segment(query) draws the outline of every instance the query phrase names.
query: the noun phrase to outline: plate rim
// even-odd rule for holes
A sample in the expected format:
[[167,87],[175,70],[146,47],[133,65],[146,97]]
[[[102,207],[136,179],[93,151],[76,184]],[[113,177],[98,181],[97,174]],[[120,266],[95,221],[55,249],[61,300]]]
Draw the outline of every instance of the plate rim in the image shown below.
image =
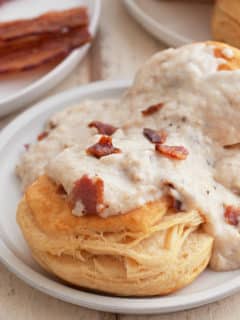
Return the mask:
[[[126,7],[129,12],[132,16],[132,17],[136,19],[138,23],[142,25],[147,31],[153,35],[158,39],[171,46],[176,47],[181,46],[193,41],[193,40],[181,35],[177,34],[161,25],[158,24],[152,17],[147,14],[137,5],[135,0],[123,0]],[[159,33],[160,31],[161,35],[160,37]]]
[[[43,275],[34,270],[14,254],[1,237],[0,232],[0,261],[14,274],[32,287],[51,296],[67,302],[88,308],[100,311],[134,314],[153,314],[168,313],[188,309],[213,302],[228,296],[240,290],[240,275],[238,275],[226,283],[198,292],[185,294],[184,297],[178,296],[173,296],[145,298],[127,298],[108,296],[83,291],[66,286]],[[112,81],[103,81],[95,82],[68,90],[45,99],[35,105],[18,116],[8,125],[4,128],[0,134],[0,157],[8,141],[18,130],[23,128],[25,124],[34,119],[40,114],[44,113],[60,103],[67,102],[72,99],[75,95],[78,100],[85,99],[86,95],[96,95],[107,91],[110,97],[111,91],[118,90],[121,92],[129,87],[132,81],[124,80],[114,80]]]
[[[61,82],[74,68],[79,61],[84,57],[91,46],[92,43],[88,43],[77,49],[76,49],[71,53],[51,70],[29,85],[21,89],[16,93],[6,97],[7,98],[0,99],[0,116],[2,116],[18,110],[24,107],[24,104],[30,103],[35,100],[35,101],[39,98],[44,94]],[[91,0],[94,1],[93,10],[93,14],[90,20],[89,31],[94,37],[97,31],[100,19],[102,0]]]

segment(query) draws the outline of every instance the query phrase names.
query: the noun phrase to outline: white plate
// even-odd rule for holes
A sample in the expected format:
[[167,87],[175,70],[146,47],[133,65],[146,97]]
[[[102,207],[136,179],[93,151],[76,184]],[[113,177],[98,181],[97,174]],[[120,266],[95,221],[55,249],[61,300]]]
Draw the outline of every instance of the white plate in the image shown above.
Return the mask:
[[119,97],[130,83],[125,81],[119,81],[115,82],[101,82],[95,83],[62,93],[41,102],[21,115],[6,128],[0,135],[0,157],[1,161],[0,198],[0,259],[12,272],[32,286],[52,296],[75,304],[94,309],[111,312],[140,314],[163,313],[190,308],[212,302],[238,291],[240,287],[240,271],[220,273],[207,270],[191,285],[175,294],[164,297],[144,298],[123,298],[84,292],[64,285],[51,276],[47,274],[35,263],[16,223],[15,217],[17,204],[21,196],[18,179],[15,177],[14,170],[15,166],[23,149],[24,144],[35,140],[38,133],[42,131],[43,125],[50,116],[52,114],[72,104],[74,104],[86,98],[94,99]]
[[210,28],[213,5],[203,3],[199,3],[199,1],[195,1],[171,0],[124,0],[127,8],[132,16],[146,29],[156,37],[161,40],[172,46],[178,46],[193,42],[211,40],[211,28]]
[[[41,67],[31,71],[18,73],[19,74],[0,75],[0,116],[2,116],[16,110],[37,99],[64,79],[67,75],[73,71],[75,67],[85,55],[91,44],[87,44],[82,47],[75,50],[62,61],[54,67],[49,65]],[[90,16],[90,21],[89,30],[93,36],[96,32],[100,15],[101,0],[43,0],[39,1],[35,0],[17,0],[1,5],[0,14],[0,22],[12,20],[20,18],[28,18],[33,17],[50,10],[57,10],[84,5],[88,7]]]

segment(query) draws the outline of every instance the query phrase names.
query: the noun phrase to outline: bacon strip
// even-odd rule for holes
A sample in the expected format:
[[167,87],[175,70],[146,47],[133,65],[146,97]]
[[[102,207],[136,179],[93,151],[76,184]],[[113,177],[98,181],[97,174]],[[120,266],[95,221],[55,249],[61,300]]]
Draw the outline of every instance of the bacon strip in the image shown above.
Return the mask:
[[44,131],[38,135],[37,140],[40,141],[44,139],[48,136],[48,132],[46,131]]
[[152,105],[147,108],[143,110],[142,111],[143,116],[146,116],[151,115],[156,112],[163,108],[164,104],[162,103],[157,103],[159,104]]
[[89,123],[88,127],[93,128],[91,127],[95,127],[98,131],[98,133],[110,136],[119,128],[113,126],[109,124],[103,123],[99,121],[93,121]]
[[105,156],[116,153],[121,153],[121,151],[119,148],[115,148],[112,143],[112,138],[108,136],[102,136],[99,141],[95,144],[91,146],[86,150],[87,154],[91,155],[99,159],[100,158],[104,156]]
[[166,141],[167,135],[166,131],[162,130],[157,131],[149,128],[144,128],[143,131],[143,135],[151,142],[155,144],[159,143],[160,144],[164,143]]
[[88,175],[83,175],[80,179],[76,181],[70,195],[70,199],[71,203],[75,206],[78,201],[82,201],[81,202],[85,210],[81,213],[87,214],[98,215],[104,208],[103,202],[104,200],[104,184],[103,180],[98,177],[96,177],[92,179],[87,176]]
[[91,37],[87,29],[88,28],[76,28],[65,34],[57,34],[51,37],[41,37],[35,41],[28,43],[24,47],[21,46],[15,50],[8,51],[5,47],[5,51],[0,50],[1,57],[0,62],[0,73],[18,72],[32,69],[40,65],[51,62],[58,61],[68,55],[71,51],[80,46],[90,41]]
[[82,26],[87,26],[89,22],[87,8],[83,7],[79,7],[61,11],[53,11],[45,13],[35,18],[29,19],[15,20],[15,21],[0,23],[0,41],[9,41],[28,36],[43,34],[63,32],[66,30]]
[[231,206],[226,206],[225,210],[224,215],[226,222],[234,226],[237,226],[239,224],[240,214],[240,208],[238,208]]
[[155,150],[165,156],[173,159],[180,160],[185,160],[189,154],[186,148],[182,146],[169,146],[160,144],[156,144],[155,146]]

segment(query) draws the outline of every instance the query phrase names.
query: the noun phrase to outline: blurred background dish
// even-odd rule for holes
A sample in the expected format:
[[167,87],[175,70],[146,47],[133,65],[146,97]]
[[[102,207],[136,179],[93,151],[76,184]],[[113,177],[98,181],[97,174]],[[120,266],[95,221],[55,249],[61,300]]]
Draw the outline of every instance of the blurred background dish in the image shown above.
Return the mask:
[[[38,98],[56,85],[68,75],[81,60],[85,55],[91,44],[86,44],[71,53],[64,59],[57,63],[50,63],[28,71],[18,73],[0,74],[0,117],[25,106]],[[40,1],[28,0],[21,0],[17,1],[8,1],[1,3],[0,22],[5,22],[20,19],[26,19],[33,18],[49,11],[56,10],[64,10],[81,6],[85,6],[88,8],[90,21],[89,24],[89,30],[93,37],[97,29],[100,12],[101,0],[44,0]]]
[[158,39],[163,41],[171,46],[178,46],[193,42],[202,41],[211,39],[211,19],[213,8],[212,4],[205,1],[186,1],[178,0],[180,1],[154,0],[124,0],[126,7],[131,15],[147,30]]

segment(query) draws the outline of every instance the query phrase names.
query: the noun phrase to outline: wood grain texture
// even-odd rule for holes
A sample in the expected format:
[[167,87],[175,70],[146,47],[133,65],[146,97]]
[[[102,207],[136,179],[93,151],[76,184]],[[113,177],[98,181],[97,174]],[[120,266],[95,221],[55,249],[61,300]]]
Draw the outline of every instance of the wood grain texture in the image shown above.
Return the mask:
[[[146,59],[159,50],[164,49],[165,45],[158,42],[143,30],[127,13],[121,0],[103,0],[102,14],[99,31],[91,49],[87,56],[72,73],[61,84],[46,95],[46,97],[76,86],[93,81],[107,79],[121,79],[132,78],[136,70]],[[240,294],[235,295],[219,302],[192,310],[165,315],[147,316],[117,315],[98,312],[71,305],[50,297],[31,288],[6,270],[4,266],[0,265],[0,320],[38,320],[42,319],[61,320],[69,319],[74,320],[163,320],[239,320],[240,302]],[[0,128],[4,126],[19,113],[19,112],[0,119]]]
[[115,319],[114,315],[97,312],[76,306],[62,302],[39,292],[37,290],[33,289],[26,285],[20,280],[19,280],[12,274],[7,271],[4,267],[0,265],[0,319],[11,320],[41,320],[45,319],[58,320],[69,320],[67,319],[76,320],[113,320]]

